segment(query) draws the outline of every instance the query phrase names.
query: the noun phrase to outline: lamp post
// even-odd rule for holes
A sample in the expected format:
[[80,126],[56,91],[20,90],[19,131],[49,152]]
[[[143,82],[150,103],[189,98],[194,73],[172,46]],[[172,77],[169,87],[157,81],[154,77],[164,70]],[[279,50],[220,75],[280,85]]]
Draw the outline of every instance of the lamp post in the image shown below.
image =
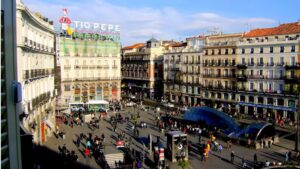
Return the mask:
[[298,151],[299,149],[299,124],[300,118],[299,120],[300,114],[300,86],[298,83],[298,94],[299,92],[298,96],[299,94],[298,99],[298,105],[297,107],[298,109],[296,113],[296,126],[297,124],[296,129],[295,144],[295,151]]

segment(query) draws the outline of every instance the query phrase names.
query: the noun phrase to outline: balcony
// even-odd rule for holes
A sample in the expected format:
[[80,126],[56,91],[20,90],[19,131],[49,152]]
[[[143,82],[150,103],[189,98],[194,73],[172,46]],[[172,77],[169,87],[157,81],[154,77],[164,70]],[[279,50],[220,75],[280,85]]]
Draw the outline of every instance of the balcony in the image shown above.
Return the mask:
[[262,62],[255,64],[258,66],[264,66],[264,63]]
[[237,68],[240,69],[247,69],[247,65],[245,64],[237,64]]
[[285,76],[284,79],[285,83],[290,84],[296,84],[300,83],[300,79],[299,76]]
[[266,66],[270,66],[271,67],[276,65],[273,63],[267,63]]
[[299,69],[300,67],[300,63],[296,63],[290,64],[286,63],[285,66],[286,69]]
[[64,65],[64,69],[71,69],[71,65]]
[[238,75],[237,77],[237,81],[242,82],[246,82],[247,80],[247,76],[245,75]]
[[249,74],[248,79],[264,79],[264,76],[262,75],[250,75]]
[[283,61],[282,63],[279,62],[275,65],[281,67],[281,66],[285,66],[284,65]]

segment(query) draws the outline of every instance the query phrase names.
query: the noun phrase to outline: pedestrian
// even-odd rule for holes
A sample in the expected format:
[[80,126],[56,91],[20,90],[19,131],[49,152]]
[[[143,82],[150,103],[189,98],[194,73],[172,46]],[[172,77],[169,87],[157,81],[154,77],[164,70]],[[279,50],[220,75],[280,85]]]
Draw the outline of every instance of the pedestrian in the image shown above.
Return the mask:
[[234,163],[235,154],[234,151],[231,151],[231,163]]
[[199,139],[199,145],[201,142],[201,137],[202,131],[200,127],[198,131]]
[[272,142],[270,138],[268,141],[268,148],[272,148],[271,147]]
[[257,154],[255,152],[254,157],[254,164],[257,164],[258,160],[257,158]]
[[221,153],[223,148],[221,144],[219,144],[218,148],[218,152]]
[[90,149],[91,148],[91,144],[90,140],[87,140],[87,145],[86,143],[87,147],[88,148]]
[[77,147],[79,147],[81,142],[80,137],[77,137],[77,139],[76,143]]
[[289,153],[287,151],[285,154],[285,161],[288,162],[289,160]]
[[242,168],[246,168],[247,166],[246,162],[245,161],[244,156],[242,159]]
[[85,148],[84,152],[85,156],[86,157],[90,157],[90,152],[88,148]]

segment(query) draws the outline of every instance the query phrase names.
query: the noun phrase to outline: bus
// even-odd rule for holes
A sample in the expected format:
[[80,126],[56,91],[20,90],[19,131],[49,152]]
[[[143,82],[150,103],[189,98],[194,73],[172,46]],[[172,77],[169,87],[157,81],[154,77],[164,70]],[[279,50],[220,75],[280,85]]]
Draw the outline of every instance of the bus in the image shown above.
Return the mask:
[[82,111],[86,110],[84,108],[84,103],[80,102],[72,102],[74,103],[69,103],[69,107],[71,112],[76,112],[80,110]]
[[109,109],[109,102],[108,102],[104,100],[91,100],[86,103],[85,104],[87,107],[89,111],[99,112],[103,112],[104,110],[106,113]]

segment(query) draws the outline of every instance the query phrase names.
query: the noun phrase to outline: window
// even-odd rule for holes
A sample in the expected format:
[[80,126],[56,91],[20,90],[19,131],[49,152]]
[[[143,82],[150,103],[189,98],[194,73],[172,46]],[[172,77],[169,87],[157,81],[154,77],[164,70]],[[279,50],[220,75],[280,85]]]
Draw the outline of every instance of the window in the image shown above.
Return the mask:
[[254,101],[254,96],[249,96],[249,102],[253,103]]
[[242,54],[245,54],[245,49],[243,47],[242,52]]
[[270,53],[273,53],[273,46],[271,46],[270,49]]
[[232,49],[232,54],[235,54],[236,52],[235,48]]
[[228,49],[225,49],[225,54],[228,55]]
[[70,91],[71,89],[70,85],[65,85],[64,88],[65,86],[65,91]]
[[263,89],[263,83],[259,83],[258,86],[258,91],[262,91]]
[[284,71],[283,70],[279,70],[279,78],[283,78],[284,74]]
[[258,97],[258,102],[259,104],[263,104],[264,102],[264,101],[263,97]]
[[252,91],[254,90],[254,84],[255,83],[251,82],[249,87],[251,92]]
[[272,83],[268,83],[268,92],[272,92]]
[[221,49],[218,49],[218,54],[221,55]]
[[283,53],[284,51],[284,46],[280,46],[280,53]]
[[280,94],[283,90],[283,84],[279,84],[279,87],[278,88]]
[[292,45],[291,48],[291,52],[295,52],[295,45]]
[[263,74],[263,70],[259,70],[258,73],[258,75],[262,76]]
[[269,60],[269,65],[272,66],[274,65],[273,57],[270,57]]
[[240,96],[240,101],[244,102],[245,100],[245,96],[243,95]]
[[205,55],[208,55],[208,50],[205,50]]
[[242,58],[242,64],[247,64],[245,62],[245,58]]
[[282,65],[284,64],[284,57],[280,57],[279,64]]
[[260,48],[260,53],[263,53],[263,47]]
[[214,55],[214,48],[212,51],[212,55]]
[[250,71],[250,76],[253,76],[254,74],[254,70],[252,68]]
[[253,66],[254,64],[254,58],[250,58],[250,65]]
[[268,104],[272,105],[274,101],[273,98],[267,98],[267,104]]
[[254,52],[254,48],[251,48],[251,49],[250,53],[253,54]]
[[291,56],[290,63],[291,65],[295,65],[296,63],[294,55],[292,58]]
[[260,57],[259,60],[259,64],[262,65],[263,63],[263,57]]

